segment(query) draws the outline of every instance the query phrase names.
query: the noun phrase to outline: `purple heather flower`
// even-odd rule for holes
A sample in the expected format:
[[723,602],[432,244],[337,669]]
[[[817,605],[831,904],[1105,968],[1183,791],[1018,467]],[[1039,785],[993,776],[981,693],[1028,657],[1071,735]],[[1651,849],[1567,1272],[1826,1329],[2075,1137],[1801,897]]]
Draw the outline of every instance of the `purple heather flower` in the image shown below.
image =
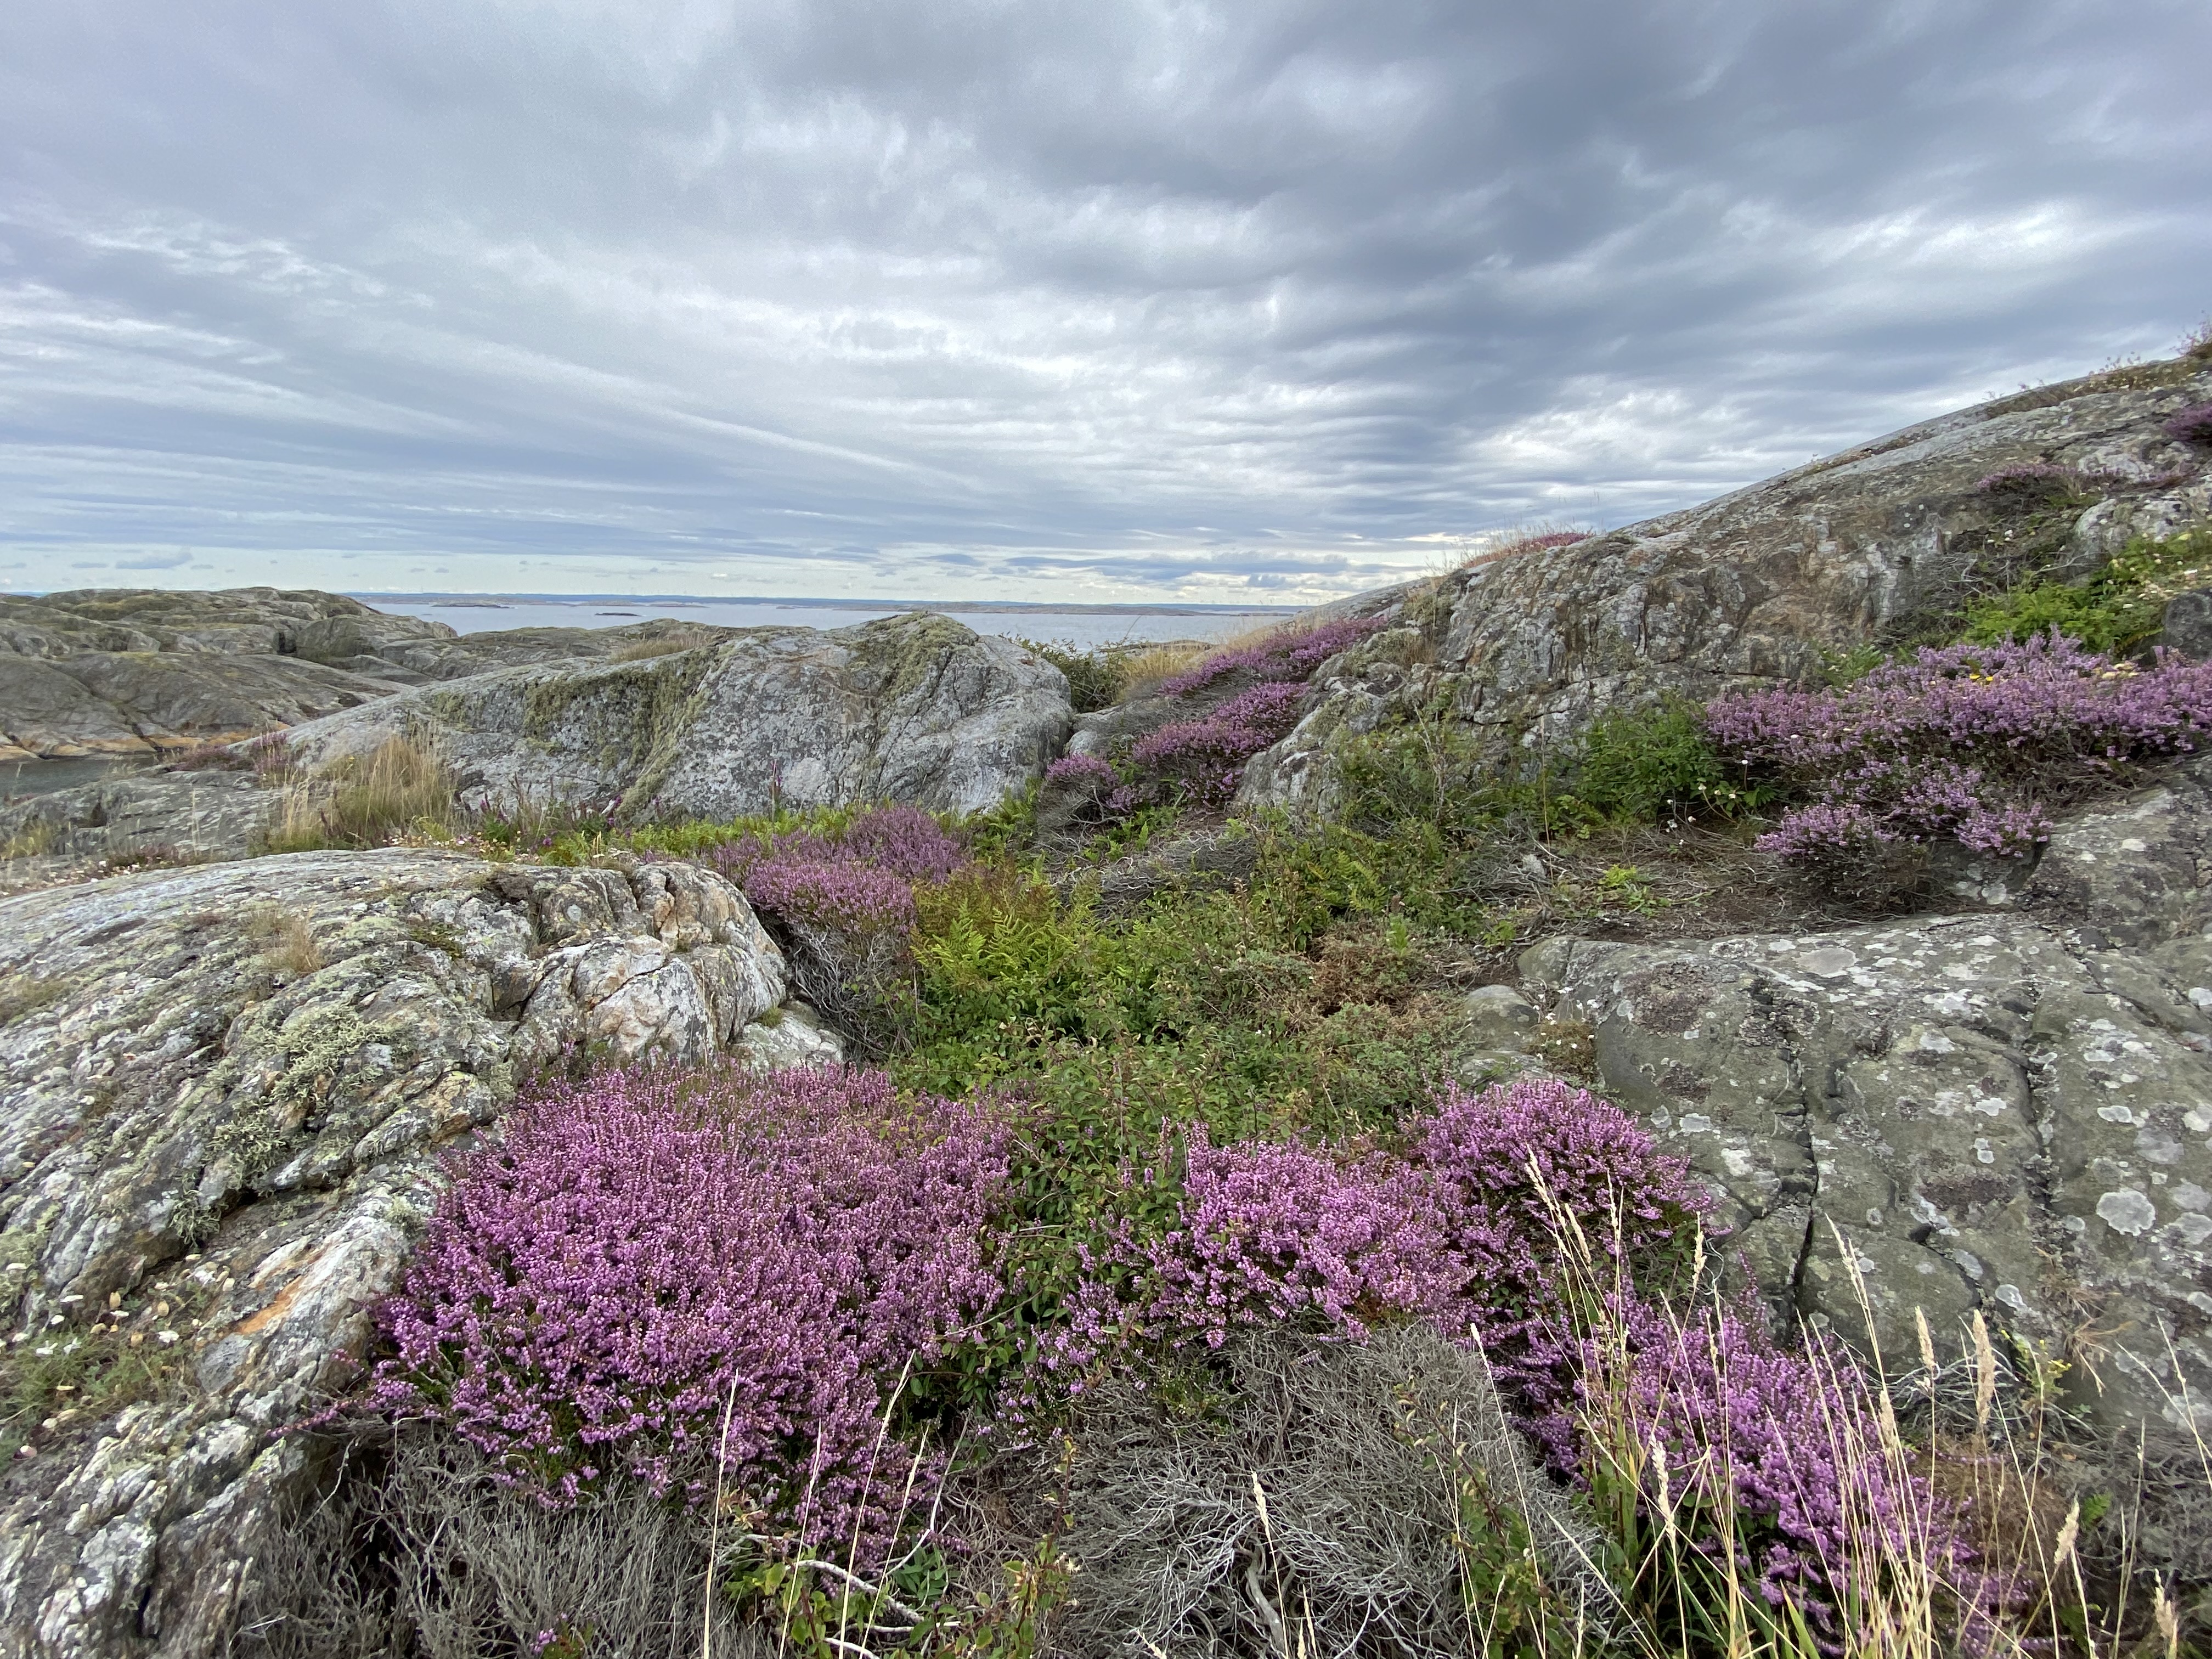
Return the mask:
[[[498,1461],[506,1476],[556,1505],[574,1502],[611,1469],[697,1498],[715,1484],[806,1540],[848,1540],[858,1526],[865,1552],[888,1540],[914,1449],[877,1444],[886,1393],[909,1359],[934,1352],[1000,1294],[985,1255],[981,1229],[1006,1180],[1006,1128],[993,1111],[933,1098],[902,1103],[882,1073],[805,1069],[754,1076],[736,1066],[707,1073],[612,1072],[550,1091],[514,1116],[503,1145],[462,1157],[401,1288],[378,1312],[395,1352],[376,1372],[372,1406],[441,1422]],[[942,1465],[925,1455],[918,1480],[925,1494]]]
[[2169,436],[2193,447],[2212,448],[2212,403],[2200,403],[2184,407],[2163,423],[2162,428]]
[[1160,691],[1170,697],[1182,697],[1240,671],[1262,681],[1304,682],[1326,660],[1389,625],[1385,617],[1340,618],[1301,634],[1279,634],[1249,646],[1212,653],[1193,667],[1161,682]]
[[1784,689],[1722,697],[1707,706],[1706,727],[1727,759],[1792,780],[1813,799],[1789,812],[1759,844],[1788,858],[1849,857],[1887,843],[1954,838],[1976,851],[2021,856],[2048,836],[2044,801],[2080,793],[2087,783],[2124,780],[2134,764],[2158,756],[2192,752],[2212,727],[2212,665],[2166,656],[2141,672],[2053,633],[2022,642],[1925,648],[1839,690],[1810,692]]

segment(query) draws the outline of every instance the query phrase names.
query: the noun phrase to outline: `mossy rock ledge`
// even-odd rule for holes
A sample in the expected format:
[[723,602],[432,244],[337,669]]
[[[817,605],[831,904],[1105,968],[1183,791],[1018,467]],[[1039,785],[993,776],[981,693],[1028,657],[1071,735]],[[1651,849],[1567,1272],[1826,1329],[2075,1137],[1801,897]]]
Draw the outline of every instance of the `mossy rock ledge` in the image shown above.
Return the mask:
[[787,1063],[794,1031],[832,1059],[836,1044],[801,1017],[761,1020],[785,1000],[784,962],[738,891],[713,873],[680,864],[573,870],[494,864],[440,850],[309,853],[124,876],[0,901],[0,1251],[18,1413],[24,1376],[75,1366],[41,1421],[15,1422],[0,1477],[0,1654],[207,1656],[224,1650],[242,1578],[305,1451],[283,1431],[357,1374],[375,1299],[391,1287],[441,1188],[440,1153],[492,1126],[515,1097],[517,1079],[573,1053],[645,1063],[751,1051]]

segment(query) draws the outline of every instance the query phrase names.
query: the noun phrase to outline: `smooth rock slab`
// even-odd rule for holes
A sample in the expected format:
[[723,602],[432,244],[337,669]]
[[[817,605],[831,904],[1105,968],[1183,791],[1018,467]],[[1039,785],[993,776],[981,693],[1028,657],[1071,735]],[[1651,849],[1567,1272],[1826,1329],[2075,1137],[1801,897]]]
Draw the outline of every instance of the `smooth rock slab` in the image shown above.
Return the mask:
[[14,1017],[0,1027],[0,1279],[14,1348],[60,1347],[109,1322],[167,1360],[158,1397],[56,1430],[0,1472],[0,1654],[204,1656],[221,1650],[254,1542],[299,1455],[277,1432],[355,1375],[375,1298],[390,1288],[441,1188],[439,1151],[494,1122],[514,1097],[517,1075],[581,1048],[621,1060],[692,1060],[736,1049],[785,992],[781,957],[734,887],[688,864],[573,870],[493,864],[446,852],[398,850],[308,854],[131,876],[0,902],[0,983]]
[[2117,1425],[2141,1419],[2212,1432],[2212,939],[2207,886],[2212,765],[2195,762],[2159,788],[2060,823],[2016,913],[1929,917],[1799,937],[1752,936],[1662,946],[1555,939],[1533,948],[1522,961],[1529,993],[1592,1024],[1604,1090],[1638,1114],[1718,1189],[1747,1273],[1784,1319],[1801,1315],[1863,1342],[1863,1282],[1883,1354],[1907,1364],[1917,1356],[1916,1307],[1946,1334],[1977,1310],[2045,1356],[2069,1361],[2066,1385],[2078,1401]]

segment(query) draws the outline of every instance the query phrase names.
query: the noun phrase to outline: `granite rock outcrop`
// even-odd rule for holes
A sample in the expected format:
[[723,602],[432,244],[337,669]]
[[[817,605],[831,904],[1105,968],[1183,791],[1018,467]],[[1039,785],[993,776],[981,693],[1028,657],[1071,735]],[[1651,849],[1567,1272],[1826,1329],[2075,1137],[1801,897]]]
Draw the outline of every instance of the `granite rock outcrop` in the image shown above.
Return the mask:
[[989,808],[1037,775],[1064,744],[1073,717],[1063,675],[1031,651],[931,613],[907,613],[845,629],[750,629],[691,649],[618,664],[522,665],[419,690],[295,728],[287,738],[295,758],[311,769],[371,751],[395,735],[434,749],[457,771],[465,796],[625,801],[631,811],[720,819],[775,808],[892,802],[965,812]]
[[2065,1392],[2106,1424],[2212,1434],[2212,760],[2196,760],[2138,795],[2065,818],[2024,881],[1982,884],[2000,903],[1976,913],[1911,916],[1808,934],[1750,935],[1658,945],[1556,937],[1523,954],[1520,976],[1531,1007],[1590,1028],[1601,1091],[1638,1114],[1722,1194],[1732,1254],[1786,1329],[1802,1317],[1865,1346],[1869,1329],[1889,1363],[1910,1366],[1917,1352],[1916,1309],[1944,1334],[1978,1310],[2023,1358],[2066,1361]]
[[[1923,422],[1700,506],[1564,545],[1515,552],[1427,580],[1346,599],[1318,614],[1382,617],[1389,625],[1316,674],[1294,732],[1246,765],[1241,802],[1327,812],[1338,788],[1335,757],[1346,740],[1426,714],[1455,723],[1495,756],[1571,740],[1596,714],[1677,694],[1696,699],[1801,678],[1819,670],[1826,654],[1883,641],[1955,605],[1970,585],[2014,574],[2025,542],[2047,543],[2049,574],[2085,574],[2138,535],[2164,535],[2212,519],[2212,453],[2163,429],[2177,409],[2212,399],[2212,364],[2191,358],[2045,387]],[[2023,466],[2058,469],[2095,501],[2037,509],[1983,481]],[[2185,633],[2196,611],[2185,606],[2173,621]]]
[[582,870],[496,865],[442,851],[304,854],[129,875],[0,902],[0,1279],[13,1364],[74,1376],[55,1410],[0,1469],[0,1651],[16,1656],[205,1655],[221,1651],[256,1541],[305,1455],[283,1431],[353,1376],[370,1333],[369,1308],[392,1283],[441,1186],[441,1154],[496,1122],[524,1076],[580,1053],[634,1064],[747,1054],[781,1062],[834,1060],[836,1042],[800,1009],[778,1018],[786,986],[781,956],[737,890],[712,873],[680,863]]

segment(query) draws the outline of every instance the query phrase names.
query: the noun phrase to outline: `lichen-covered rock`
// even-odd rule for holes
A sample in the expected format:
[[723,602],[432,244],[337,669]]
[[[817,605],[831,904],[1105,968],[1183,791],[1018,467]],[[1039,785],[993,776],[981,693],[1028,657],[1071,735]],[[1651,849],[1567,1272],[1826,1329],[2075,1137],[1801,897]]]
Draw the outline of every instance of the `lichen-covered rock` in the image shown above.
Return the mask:
[[768,1016],[745,1027],[739,1036],[739,1047],[756,1066],[769,1069],[839,1065],[845,1060],[844,1040],[808,1005],[793,998]]
[[[1383,616],[1394,624],[1322,668],[1309,694],[1299,727],[1246,766],[1240,800],[1326,812],[1335,803],[1335,756],[1350,738],[1425,712],[1440,710],[1493,754],[1572,738],[1597,714],[1677,693],[1697,698],[1807,675],[1828,651],[1861,645],[1955,604],[1966,583],[2010,574],[2021,536],[2045,540],[2054,574],[2085,573],[2137,535],[2165,535],[2212,516],[2212,456],[2173,440],[2161,426],[2179,406],[2212,398],[2212,368],[2182,360],[2039,390],[1927,422],[1698,507],[1555,549],[1529,550],[1345,602],[1327,613]],[[2031,523],[2015,501],[1976,486],[2002,469],[2039,462],[2073,469],[2099,501],[2062,524]]]
[[133,875],[0,902],[0,1288],[9,1309],[11,1368],[82,1359],[88,1388],[153,1370],[125,1405],[60,1408],[0,1472],[0,1654],[200,1656],[220,1650],[257,1534],[301,1455],[279,1431],[350,1376],[368,1337],[370,1305],[391,1285],[440,1188],[439,1151],[492,1123],[514,1097],[517,1076],[576,1048],[626,1060],[690,1060],[737,1048],[784,995],[781,957],[734,888],[691,865],[572,870],[496,865],[434,850],[307,854]]
[[22,856],[33,853],[82,860],[143,857],[151,854],[210,860],[245,857],[257,849],[282,799],[249,774],[212,770],[125,771],[89,784],[0,804],[0,856]]
[[[1780,1314],[1798,1313],[1863,1340],[1862,1282],[1882,1352],[1907,1364],[1917,1352],[1916,1307],[1941,1331],[1978,1309],[2040,1355],[2075,1361],[2065,1382],[2077,1399],[2108,1419],[2212,1430],[2212,763],[2197,762],[2133,799],[2064,822],[2010,912],[1921,918],[1800,937],[1751,936],[1662,947],[1556,939],[1526,953],[1522,970],[1529,992],[1593,1026],[1603,1089],[1656,1129],[1724,1194],[1731,1246]],[[2185,1422],[2183,1379],[2196,1420]]]
[[2212,657],[2212,590],[2199,590],[2177,595],[2168,604],[2164,613],[2160,644],[2165,648],[2198,661]]
[[310,766],[371,750],[393,734],[433,744],[462,773],[465,792],[537,799],[626,799],[635,809],[722,819],[782,805],[834,805],[881,799],[963,811],[987,808],[1037,775],[1065,741],[1073,717],[1063,676],[1032,652],[929,613],[911,613],[845,629],[757,629],[689,650],[624,663],[525,665],[442,684],[295,728],[288,740]]

